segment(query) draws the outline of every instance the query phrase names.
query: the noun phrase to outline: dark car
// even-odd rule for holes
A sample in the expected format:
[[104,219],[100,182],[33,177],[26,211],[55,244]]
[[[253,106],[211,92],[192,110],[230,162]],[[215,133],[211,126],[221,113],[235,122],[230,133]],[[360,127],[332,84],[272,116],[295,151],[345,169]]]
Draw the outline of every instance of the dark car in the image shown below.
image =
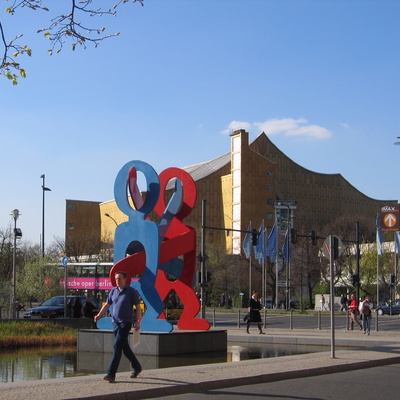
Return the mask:
[[[24,318],[57,318],[64,317],[64,296],[57,296],[49,299],[44,302],[40,305],[36,307],[28,309],[24,315]],[[78,298],[81,307],[86,300],[86,296],[67,296],[67,317],[72,317],[72,305],[75,298]],[[92,303],[97,309],[101,308],[97,302],[93,298]]]
[[380,316],[385,314],[390,315],[390,308],[392,309],[392,315],[396,315],[400,314],[400,300],[397,301],[397,302],[390,307],[391,306],[389,304],[378,306],[375,310]]

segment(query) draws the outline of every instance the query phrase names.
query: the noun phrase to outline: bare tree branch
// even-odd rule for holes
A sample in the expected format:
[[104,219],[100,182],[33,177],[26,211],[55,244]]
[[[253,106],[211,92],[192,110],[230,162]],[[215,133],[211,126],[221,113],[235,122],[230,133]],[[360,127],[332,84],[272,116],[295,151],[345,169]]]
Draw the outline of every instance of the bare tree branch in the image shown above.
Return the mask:
[[[38,29],[38,33],[44,32],[44,36],[51,41],[51,45],[48,51],[51,56],[54,52],[59,53],[67,42],[71,42],[73,52],[79,44],[85,49],[87,43],[91,43],[96,47],[105,39],[118,36],[119,32],[111,34],[105,35],[106,27],[91,27],[86,25],[80,18],[91,17],[116,16],[117,12],[117,8],[121,5],[129,2],[144,5],[144,0],[120,0],[109,9],[100,7],[96,9],[92,3],[96,0],[70,0],[71,8],[69,13],[58,15],[50,20],[50,25],[46,28]],[[7,42],[7,40],[3,24],[0,19],[0,44],[3,48],[3,54],[0,60],[0,75],[4,76],[10,80],[16,85],[19,77],[26,78],[26,71],[16,60],[17,57],[24,54],[31,56],[32,50],[26,45],[19,45],[18,41],[22,36],[22,34]],[[42,5],[43,0],[14,0],[10,6],[5,10],[9,15],[14,15],[17,9],[26,7],[32,10],[38,10],[49,11],[49,8]]]

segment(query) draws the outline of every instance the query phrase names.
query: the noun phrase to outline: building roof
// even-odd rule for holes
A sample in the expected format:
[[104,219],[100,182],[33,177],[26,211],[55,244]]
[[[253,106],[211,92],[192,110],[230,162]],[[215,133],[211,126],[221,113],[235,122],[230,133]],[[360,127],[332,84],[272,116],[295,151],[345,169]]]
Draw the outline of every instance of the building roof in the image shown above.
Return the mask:
[[197,181],[219,170],[223,167],[227,165],[231,160],[231,153],[229,152],[212,160],[190,166],[184,167],[180,169],[182,169],[190,174],[194,181]]

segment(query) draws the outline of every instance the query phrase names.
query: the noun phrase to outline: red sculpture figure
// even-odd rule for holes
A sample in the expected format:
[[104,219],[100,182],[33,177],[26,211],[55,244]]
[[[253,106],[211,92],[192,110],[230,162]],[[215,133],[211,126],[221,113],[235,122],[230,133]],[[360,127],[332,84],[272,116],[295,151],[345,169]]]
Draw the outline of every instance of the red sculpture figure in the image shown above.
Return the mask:
[[[206,320],[196,317],[200,309],[200,302],[193,288],[196,266],[196,232],[193,228],[184,224],[183,219],[189,215],[196,203],[197,193],[195,183],[189,173],[177,168],[168,168],[159,175],[160,183],[160,194],[154,210],[161,217],[158,224],[159,236],[159,256],[155,287],[161,299],[165,300],[171,291],[175,292],[183,305],[184,309],[178,321],[178,328],[188,330],[208,330],[211,326]],[[114,286],[114,272],[121,270],[132,276],[142,273],[146,268],[146,256],[144,251],[139,251],[117,262],[110,271],[110,278]],[[136,183],[136,171],[132,171],[133,166],[129,172],[128,185],[131,196],[136,208],[140,208],[142,202],[138,195],[138,189]],[[166,206],[164,194],[168,183],[175,178],[175,191]],[[157,310],[159,314],[158,319],[166,319],[164,312]],[[171,281],[167,278],[166,273],[175,277],[176,281]],[[146,283],[142,282],[141,290],[146,290]]]

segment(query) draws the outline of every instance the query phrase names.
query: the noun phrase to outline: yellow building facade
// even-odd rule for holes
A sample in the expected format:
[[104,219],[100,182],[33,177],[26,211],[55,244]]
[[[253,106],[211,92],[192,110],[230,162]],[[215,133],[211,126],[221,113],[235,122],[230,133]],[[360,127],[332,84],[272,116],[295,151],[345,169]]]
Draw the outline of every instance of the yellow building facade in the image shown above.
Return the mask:
[[[275,146],[263,132],[250,144],[248,131],[238,130],[230,135],[230,151],[212,160],[182,168],[190,174],[196,183],[197,191],[197,203],[190,216],[185,219],[185,223],[196,228],[200,232],[202,217],[202,199],[206,201],[206,214],[207,240],[225,242],[228,254],[241,254],[244,232],[239,232],[247,229],[251,220],[253,228],[257,229],[263,220],[266,227],[272,227],[275,220],[275,205],[277,201],[291,201],[297,204],[296,213],[302,214],[308,225],[297,229],[307,229],[329,223],[340,217],[347,217],[353,220],[359,216],[370,222],[373,230],[376,215],[383,204],[397,204],[397,200],[376,200],[364,195],[348,182],[339,174],[322,174],[308,170],[295,163]],[[83,235],[97,236],[102,243],[112,243],[115,226],[128,219],[118,208],[114,200],[102,203],[67,200],[66,215],[66,243],[75,241]],[[212,228],[232,229],[232,235],[227,236],[226,232]]]

